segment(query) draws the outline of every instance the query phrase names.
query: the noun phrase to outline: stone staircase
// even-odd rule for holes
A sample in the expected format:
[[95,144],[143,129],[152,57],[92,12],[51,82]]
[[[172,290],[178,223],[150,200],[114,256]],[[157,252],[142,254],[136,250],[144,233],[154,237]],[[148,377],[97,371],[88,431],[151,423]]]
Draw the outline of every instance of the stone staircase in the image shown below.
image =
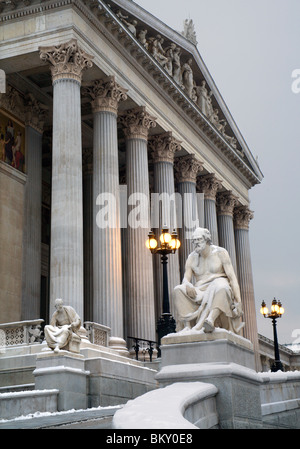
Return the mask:
[[110,428],[112,419],[115,411],[129,400],[157,387],[155,376],[159,367],[157,361],[151,362],[141,362],[125,356],[106,346],[94,343],[85,338],[81,343],[81,355],[88,376],[87,380],[86,407],[71,406],[66,409],[59,406],[60,391],[56,384],[39,387],[37,383],[37,361],[49,351],[46,342],[28,340],[26,328],[22,335],[22,340],[16,340],[15,336],[21,334],[15,330],[21,324],[16,322],[12,332],[8,332],[15,337],[10,344],[0,345],[0,428],[54,428],[58,427],[69,428]]

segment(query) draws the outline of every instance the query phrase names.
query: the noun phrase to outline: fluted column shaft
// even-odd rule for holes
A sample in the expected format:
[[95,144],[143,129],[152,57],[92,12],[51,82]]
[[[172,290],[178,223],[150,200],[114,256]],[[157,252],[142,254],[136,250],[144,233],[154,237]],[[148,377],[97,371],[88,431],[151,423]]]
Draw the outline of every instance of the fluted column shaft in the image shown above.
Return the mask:
[[[128,336],[156,340],[155,325],[155,314],[152,255],[145,245],[150,226],[149,213],[149,178],[147,145],[148,127],[156,124],[150,115],[146,126],[140,122],[141,112],[147,115],[147,111],[139,109],[128,111],[127,115],[122,118],[122,122],[125,126],[126,144],[126,179],[128,199],[128,225],[126,231],[126,292],[125,296],[126,300],[127,330]],[[134,131],[130,126],[126,127],[128,119],[131,123],[135,119]]]
[[261,365],[259,351],[258,336],[256,314],[253,279],[250,248],[249,233],[249,221],[253,218],[253,214],[246,206],[240,206],[235,209],[234,214],[235,240],[237,267],[237,273],[240,287],[243,310],[244,314],[242,319],[245,323],[244,332],[244,337],[250,340],[253,344],[255,353],[256,365],[257,370],[261,370]]
[[54,309],[54,302],[56,298],[62,298],[65,304],[73,306],[79,316],[83,318],[83,223],[82,200],[82,153],[81,130],[81,102],[80,93],[82,70],[92,66],[91,56],[86,54],[77,44],[76,39],[56,47],[40,47],[40,57],[51,64],[51,68],[53,87],[53,129],[52,152],[52,193],[51,216],[51,248],[50,271],[50,314]]
[[[109,326],[113,336],[123,337],[122,308],[121,240],[120,229],[119,202],[118,146],[117,145],[117,116],[110,112],[102,111],[94,113],[94,130],[93,199],[94,210],[93,223],[94,228],[93,233],[93,241],[94,255],[93,259],[94,305],[94,321]],[[100,194],[112,194],[112,200],[115,200],[115,204],[112,204],[113,210],[110,211],[110,218],[113,221],[104,228],[99,227],[97,223],[97,215],[99,211],[99,203],[97,199]],[[100,204],[104,206],[105,195]]]
[[215,245],[219,245],[218,228],[217,220],[216,203],[216,196],[217,192],[221,185],[220,181],[216,178],[214,174],[204,175],[205,176],[198,177],[198,184],[200,192],[204,193],[204,223],[205,227],[210,231],[212,239],[212,243]]
[[92,149],[83,149],[83,233],[84,255],[84,317],[85,321],[93,321],[93,165],[93,153]]
[[120,88],[112,76],[102,80],[97,80],[91,86],[84,88],[84,93],[92,97],[93,121],[93,321],[103,324],[111,328],[111,334],[110,345],[116,349],[119,345],[123,346],[123,314],[122,291],[122,269],[120,215],[119,180],[117,121],[118,104],[120,100],[127,98],[124,89]]
[[[180,142],[173,138],[171,133],[166,133],[158,136],[153,136],[150,141],[150,147],[153,159],[154,175],[154,192],[160,194],[165,193],[171,197],[175,195],[174,164],[174,155],[181,147]],[[175,310],[172,299],[172,294],[175,286],[180,284],[179,250],[174,254],[169,255],[167,268],[170,303],[170,312],[175,317]],[[157,319],[161,316],[163,309],[163,272],[160,257],[154,255],[156,302],[156,313]],[[164,223],[162,215],[159,216],[159,229],[157,229],[157,237],[161,232],[162,226],[170,224],[171,232],[173,227],[177,228],[176,211],[171,208],[171,216],[165,218],[169,219],[169,223]],[[172,216],[175,211],[175,217]]]
[[[132,228],[129,222],[127,230],[127,288],[128,332],[130,336],[135,336],[147,339],[155,340],[155,322],[154,299],[153,272],[152,255],[145,245],[150,227],[144,228]],[[149,200],[148,164],[147,151],[147,144],[145,140],[132,139],[128,139],[126,160],[128,197],[137,192],[143,194]]]
[[27,124],[25,131],[26,139],[26,157],[27,179],[25,187],[24,212],[23,254],[22,269],[22,320],[32,319],[36,319],[40,318],[40,297],[41,275],[41,215],[42,193],[42,130],[38,130]]
[[82,173],[80,90],[80,86],[78,82],[72,79],[62,79],[55,82],[53,88],[53,134],[52,157],[52,193],[51,216],[51,257],[50,280],[50,295],[51,307],[56,298],[62,298],[66,304],[72,305],[79,315],[83,317],[83,226],[82,203]]
[[181,279],[183,279],[186,261],[189,255],[193,250],[192,237],[194,230],[199,226],[198,211],[196,188],[196,182],[198,173],[202,170],[202,163],[201,163],[195,159],[194,155],[188,155],[175,159],[175,180],[177,183],[177,190],[181,197],[181,227],[179,227],[179,238],[181,242],[181,247],[179,252],[180,272]]
[[233,211],[237,201],[237,198],[230,192],[222,192],[217,195],[217,211],[218,225],[219,245],[227,250],[231,259],[232,264],[236,274],[237,274],[236,259],[235,241],[234,234],[233,215]]

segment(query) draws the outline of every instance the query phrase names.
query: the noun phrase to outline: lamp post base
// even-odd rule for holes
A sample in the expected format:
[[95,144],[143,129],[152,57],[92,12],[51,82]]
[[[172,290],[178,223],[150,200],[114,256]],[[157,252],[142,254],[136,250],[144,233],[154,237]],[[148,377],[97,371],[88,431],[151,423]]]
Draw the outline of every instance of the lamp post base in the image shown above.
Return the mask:
[[271,372],[284,371],[283,365],[282,365],[281,361],[276,361],[272,364],[271,368]]
[[[158,319],[157,326],[158,341],[158,345],[160,348],[161,340],[165,335],[176,332],[176,324],[175,320],[171,314],[169,313],[163,313],[161,317]],[[160,355],[160,351],[159,349],[158,358]]]

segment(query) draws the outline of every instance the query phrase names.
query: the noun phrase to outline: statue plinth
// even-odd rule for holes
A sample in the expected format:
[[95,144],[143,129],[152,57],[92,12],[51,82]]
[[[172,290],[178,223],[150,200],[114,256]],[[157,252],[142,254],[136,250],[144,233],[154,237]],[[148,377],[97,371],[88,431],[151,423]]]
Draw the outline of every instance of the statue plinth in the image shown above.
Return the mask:
[[33,373],[35,380],[35,390],[54,389],[59,390],[58,399],[58,411],[74,409],[83,409],[87,407],[87,395],[86,395],[89,372],[85,370],[85,357],[81,354],[70,352],[71,351],[62,350],[55,352],[50,349],[37,355],[36,362],[36,368]]
[[183,364],[200,363],[234,363],[251,369],[255,369],[254,353],[252,343],[243,337],[221,328],[216,328],[214,332],[208,333],[201,331],[194,331],[192,330],[175,333],[163,337],[161,349],[162,355],[162,366]]

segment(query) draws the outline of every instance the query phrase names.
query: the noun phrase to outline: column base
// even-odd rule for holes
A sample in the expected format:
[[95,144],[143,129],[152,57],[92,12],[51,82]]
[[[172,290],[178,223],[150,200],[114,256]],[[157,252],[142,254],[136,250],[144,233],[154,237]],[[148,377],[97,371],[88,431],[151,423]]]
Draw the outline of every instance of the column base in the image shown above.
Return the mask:
[[110,348],[116,351],[121,355],[125,357],[129,357],[129,352],[127,348],[125,340],[119,337],[110,337],[109,340],[109,344],[108,342],[109,348]]

